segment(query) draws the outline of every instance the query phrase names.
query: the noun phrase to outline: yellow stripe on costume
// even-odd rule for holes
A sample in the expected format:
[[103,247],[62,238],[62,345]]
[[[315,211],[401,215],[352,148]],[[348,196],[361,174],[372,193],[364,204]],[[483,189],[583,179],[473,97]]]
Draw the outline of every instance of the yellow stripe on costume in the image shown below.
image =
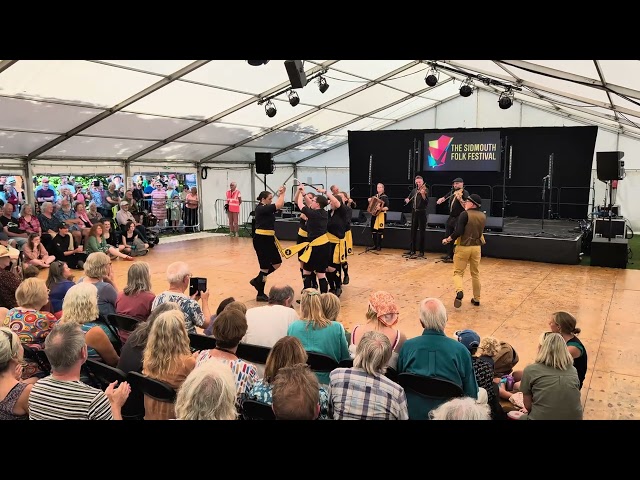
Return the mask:
[[307,238],[308,236],[308,235],[307,231],[306,231],[301,228],[299,228],[298,233],[299,236]]
[[327,232],[327,236],[330,243],[334,243],[338,245],[335,247],[332,263],[335,264],[340,264],[346,261],[347,251],[347,246],[345,238],[341,239],[331,233]]
[[305,248],[308,242],[301,243],[293,246],[289,248],[283,248],[279,241],[275,235],[275,230],[256,229],[255,232],[257,234],[267,236],[274,236],[275,244],[279,251],[281,255],[288,259],[299,251]]
[[347,248],[346,254],[349,255],[353,255],[353,241],[351,229],[345,232],[346,250]]
[[385,226],[385,213],[386,212],[382,211],[377,214],[374,225],[375,225],[375,229],[379,230],[383,230]]

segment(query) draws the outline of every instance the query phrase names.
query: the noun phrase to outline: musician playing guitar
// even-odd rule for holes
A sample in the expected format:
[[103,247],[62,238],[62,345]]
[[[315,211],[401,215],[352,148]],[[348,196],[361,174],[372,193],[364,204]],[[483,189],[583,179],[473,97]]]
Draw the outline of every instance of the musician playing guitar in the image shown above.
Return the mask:
[[[437,205],[449,200],[449,216],[446,223],[446,229],[445,236],[448,237],[452,234],[455,229],[459,215],[465,210],[464,203],[469,196],[469,192],[464,187],[464,182],[462,178],[458,177],[453,180],[452,191],[446,197],[442,197],[437,200]],[[442,260],[446,263],[453,263],[454,247],[455,249],[454,242],[446,243],[447,254],[442,257]]]
[[[415,178],[415,187],[410,194],[405,200],[405,204],[411,203],[412,207],[411,228],[411,243],[409,251],[404,254],[415,258],[417,249],[419,251],[416,257],[424,257],[424,242],[427,216],[426,215],[426,210],[428,202],[428,190],[422,177],[418,175]],[[419,242],[415,242],[419,237]]]
[[389,209],[389,201],[388,196],[384,193],[385,187],[383,183],[378,183],[376,187],[377,193],[372,197],[368,198],[369,205],[374,197],[383,203],[375,202],[377,206],[374,206],[375,210],[371,217],[371,224],[370,226],[372,234],[373,244],[373,249],[379,251],[381,250],[382,240],[384,234],[385,220],[385,214]]

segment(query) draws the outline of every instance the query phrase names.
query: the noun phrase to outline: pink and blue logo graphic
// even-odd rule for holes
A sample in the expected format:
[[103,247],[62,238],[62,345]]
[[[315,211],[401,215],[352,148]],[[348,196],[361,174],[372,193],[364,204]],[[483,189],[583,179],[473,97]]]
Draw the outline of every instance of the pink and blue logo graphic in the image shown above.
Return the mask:
[[430,168],[436,168],[445,164],[448,152],[453,139],[453,137],[442,135],[439,139],[428,142],[428,164]]

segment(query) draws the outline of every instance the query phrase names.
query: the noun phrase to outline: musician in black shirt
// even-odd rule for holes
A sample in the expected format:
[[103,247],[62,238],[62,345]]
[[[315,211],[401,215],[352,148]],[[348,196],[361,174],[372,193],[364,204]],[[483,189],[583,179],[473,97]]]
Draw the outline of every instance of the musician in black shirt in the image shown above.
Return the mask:
[[268,301],[268,296],[264,293],[266,280],[268,275],[280,267],[282,262],[280,252],[276,244],[275,233],[275,213],[283,207],[284,201],[285,186],[281,186],[277,192],[278,196],[277,200],[273,204],[273,194],[267,191],[261,192],[257,199],[259,203],[255,208],[255,233],[253,237],[253,245],[259,261],[260,270],[257,276],[251,279],[249,283],[256,289],[258,293],[256,297],[257,301]]
[[416,255],[416,251],[419,250],[418,257],[424,257],[424,247],[426,223],[426,210],[428,202],[428,190],[421,176],[415,176],[415,186],[408,197],[405,200],[405,204],[411,203],[412,207],[411,228],[411,245],[407,255]]
[[[453,180],[451,192],[445,197],[439,198],[436,203],[439,204],[449,201],[449,216],[446,222],[446,226],[445,237],[449,237],[455,230],[459,215],[465,210],[464,203],[469,196],[469,192],[464,189],[464,182],[462,178],[458,177]],[[453,242],[451,242],[446,244],[447,252],[441,259],[446,263],[453,263],[453,258],[455,246]],[[462,198],[458,199],[455,194],[455,192],[462,189]]]
[[[375,216],[371,215],[371,222],[370,226],[373,240],[373,249],[380,251],[384,234],[385,220],[385,214],[389,209],[389,200],[384,191],[385,189],[384,184],[378,183],[376,188],[377,192],[373,197],[380,199],[383,203],[380,212]],[[371,198],[369,198],[367,202],[371,202]]]
[[325,272],[330,261],[330,244],[327,238],[327,233],[328,213],[325,209],[329,202],[326,197],[321,195],[313,196],[305,195],[303,184],[298,186],[297,203],[298,207],[307,218],[306,224],[308,245],[300,259],[304,262],[303,268],[304,288],[313,288],[312,283],[312,275],[317,275],[320,292],[325,294],[328,290],[328,283]]

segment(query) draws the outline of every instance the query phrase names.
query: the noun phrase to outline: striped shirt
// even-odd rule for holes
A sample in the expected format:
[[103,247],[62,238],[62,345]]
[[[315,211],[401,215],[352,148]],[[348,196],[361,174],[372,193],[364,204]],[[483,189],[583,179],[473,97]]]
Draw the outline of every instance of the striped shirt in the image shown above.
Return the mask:
[[54,379],[51,375],[33,384],[29,399],[29,420],[113,420],[109,401],[104,392],[79,381],[66,381]]
[[363,368],[335,368],[330,374],[330,393],[334,420],[408,420],[408,407],[405,393],[402,387],[381,374],[370,375]]

